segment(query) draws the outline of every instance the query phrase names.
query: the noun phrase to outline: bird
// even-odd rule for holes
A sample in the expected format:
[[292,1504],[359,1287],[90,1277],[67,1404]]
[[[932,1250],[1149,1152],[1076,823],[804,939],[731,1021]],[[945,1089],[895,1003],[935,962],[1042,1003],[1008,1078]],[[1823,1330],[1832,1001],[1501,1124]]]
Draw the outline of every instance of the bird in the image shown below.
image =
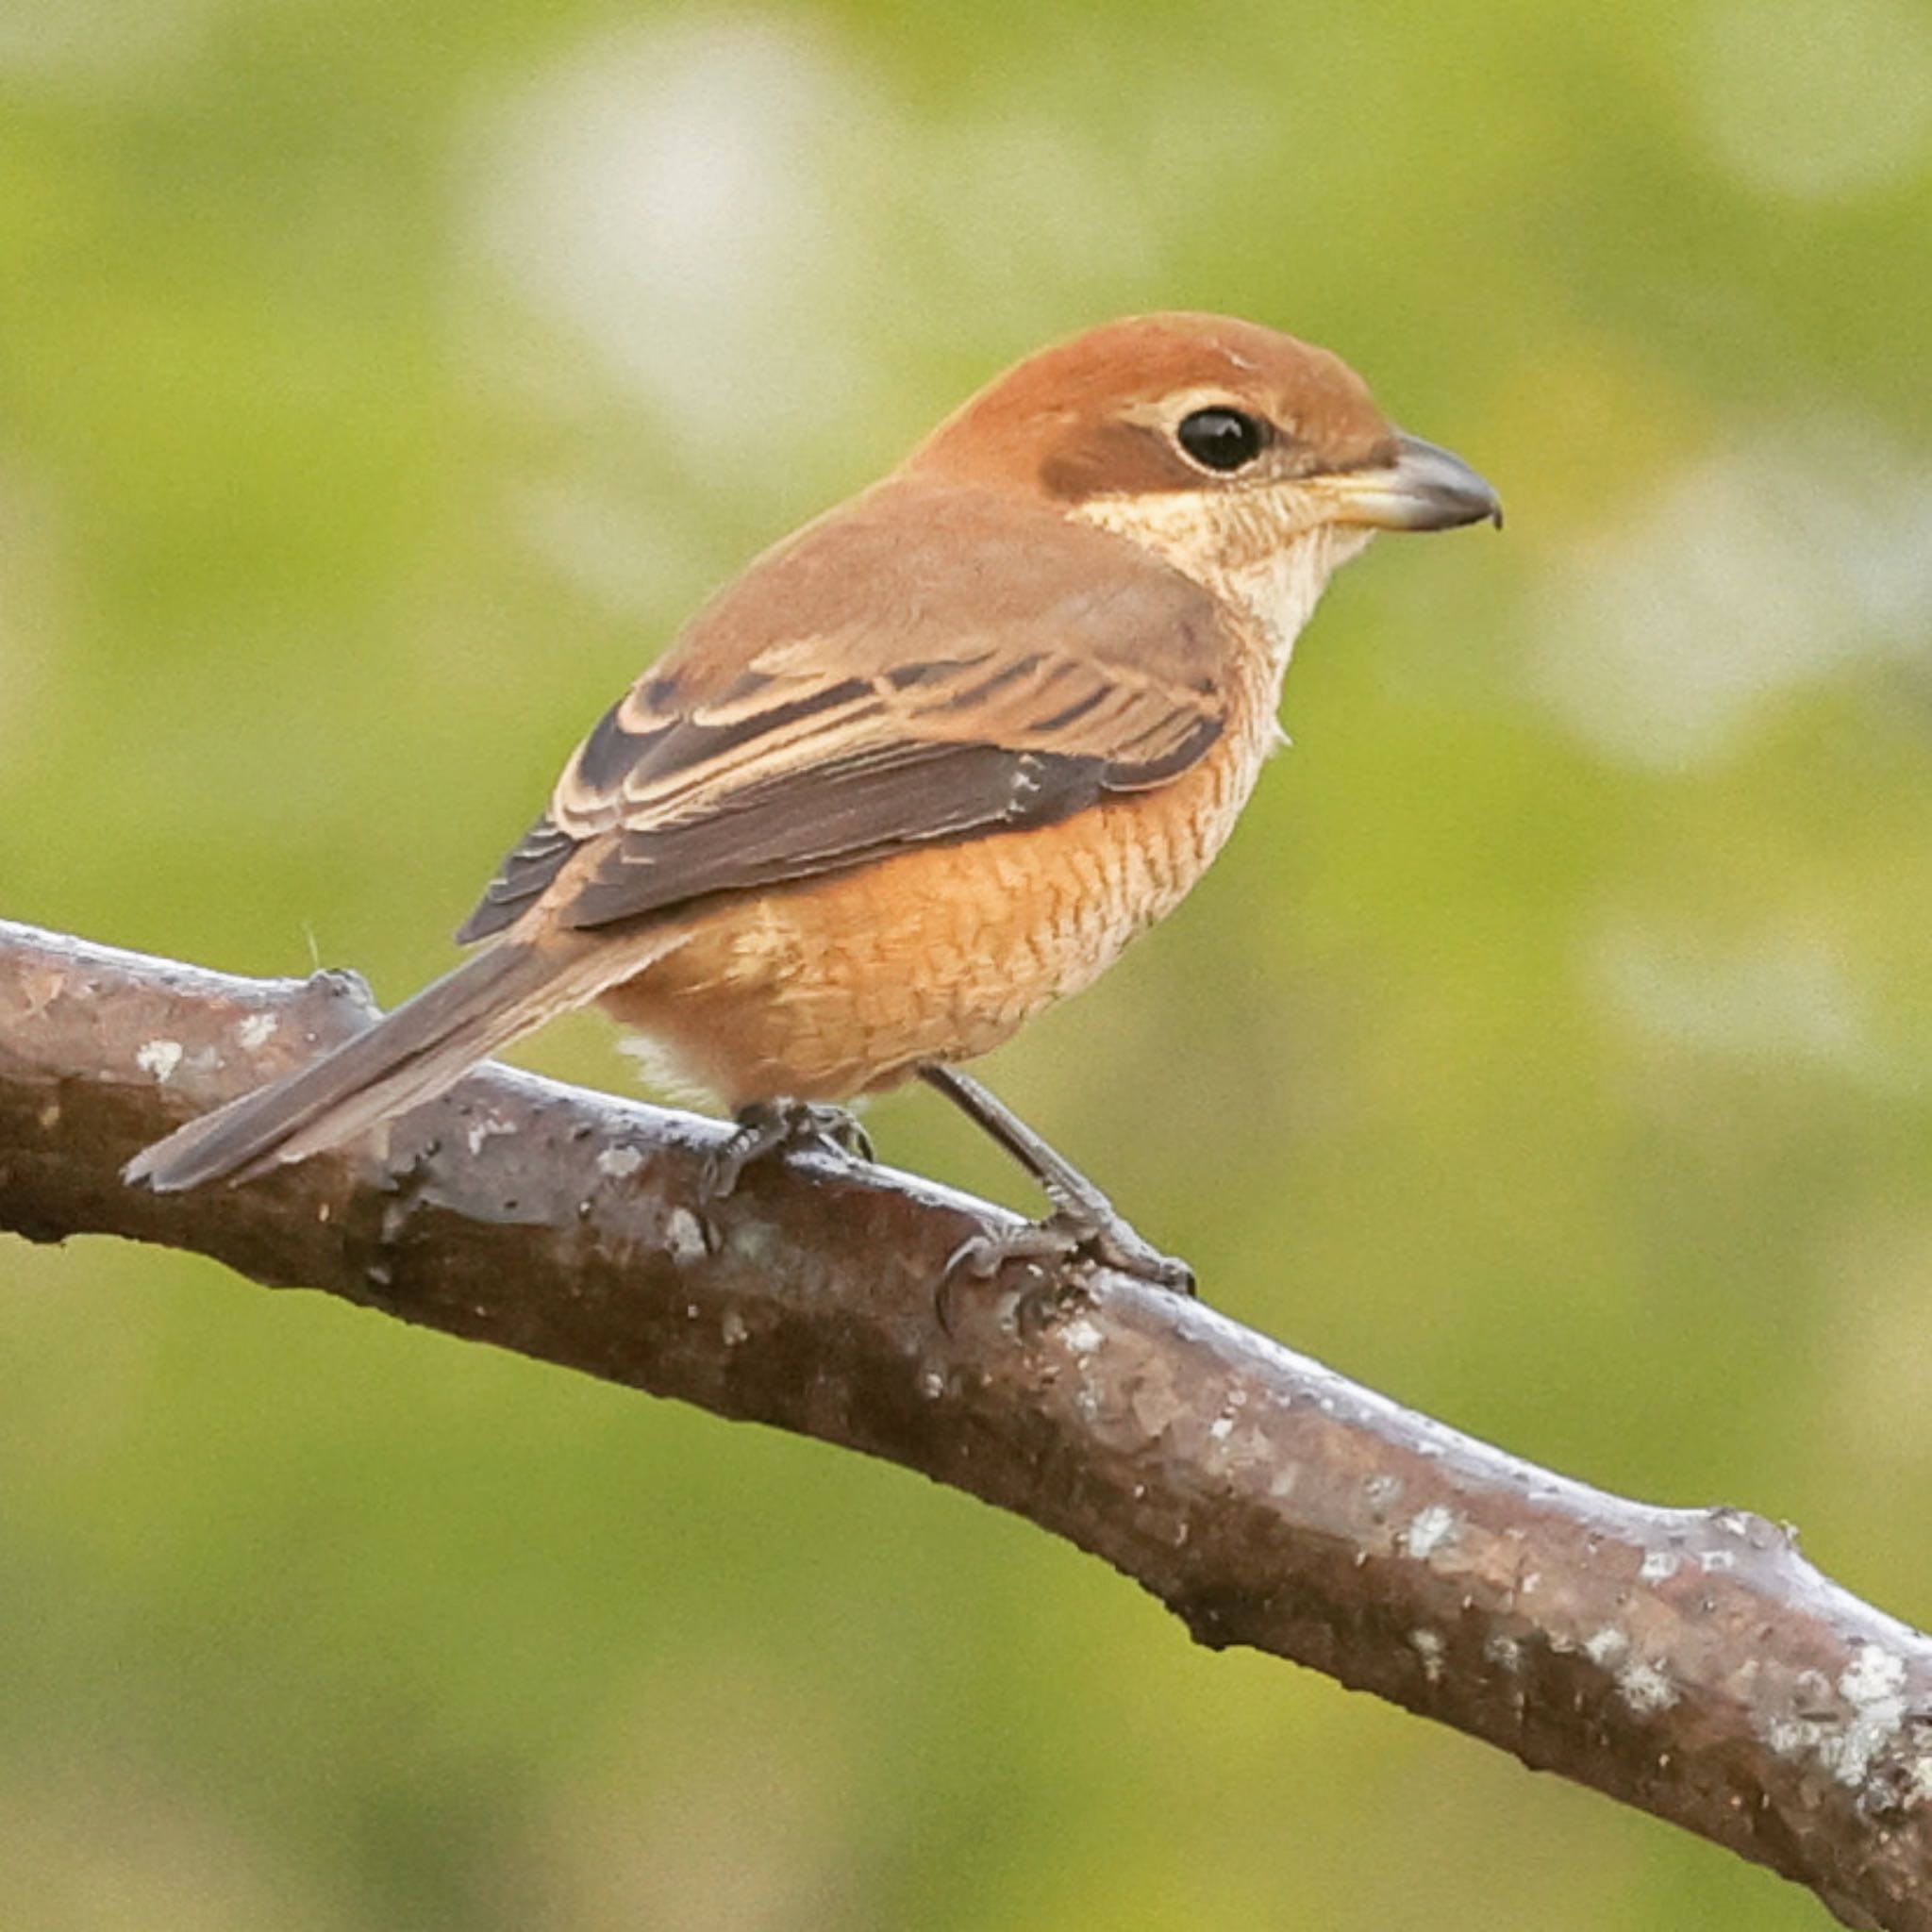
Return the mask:
[[1102,1263],[1191,1292],[1190,1270],[1142,1239],[1104,1192],[961,1068],[1056,1002],[1085,988],[1191,890],[1224,844],[1281,735],[1275,713],[1292,648],[1333,572],[1379,533],[1503,522],[1497,492],[1460,458],[1393,427],[1357,375],[1326,349],[1231,316],[1170,310],[1097,325],[1025,358],[964,402],[882,479],[774,544],[712,596],[579,744],[537,822],[507,856],[456,938],[475,950],[453,970],[319,1059],[180,1127],[129,1162],[125,1178],[161,1192],[252,1178],[340,1146],[440,1094],[474,1065],[558,1013],[597,1001],[674,1076],[722,1102],[737,1124],[711,1162],[709,1191],[728,1194],[748,1164],[802,1142],[869,1151],[843,1104],[918,1078],[960,1107],[1032,1174],[1051,1211],[978,1236],[962,1258],[984,1274],[1017,1257],[1052,1269]]

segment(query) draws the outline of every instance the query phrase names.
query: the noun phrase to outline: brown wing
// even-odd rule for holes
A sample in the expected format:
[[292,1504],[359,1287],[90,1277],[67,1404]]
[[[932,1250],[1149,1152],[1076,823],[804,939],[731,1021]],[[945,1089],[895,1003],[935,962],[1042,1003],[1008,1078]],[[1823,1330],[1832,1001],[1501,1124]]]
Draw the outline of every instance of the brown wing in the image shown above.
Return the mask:
[[[1107,796],[1160,785],[1196,762],[1224,728],[1226,644],[1213,601],[1195,585],[1115,538],[1022,503],[897,478],[766,556],[695,621],[663,659],[598,724],[561,777],[547,813],[510,855],[458,938],[473,941],[508,926],[548,895],[562,924],[586,928],[658,913],[704,896],[772,886],[873,861],[912,845],[1054,823]],[[597,857],[562,877],[567,862],[589,843]]]

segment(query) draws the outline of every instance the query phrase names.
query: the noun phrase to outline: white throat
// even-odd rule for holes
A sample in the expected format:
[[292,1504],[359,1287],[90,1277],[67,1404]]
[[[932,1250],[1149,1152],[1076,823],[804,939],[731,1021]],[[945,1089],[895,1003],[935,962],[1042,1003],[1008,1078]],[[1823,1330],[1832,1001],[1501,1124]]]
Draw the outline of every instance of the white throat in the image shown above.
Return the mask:
[[1229,499],[1219,493],[1177,491],[1159,496],[1113,496],[1091,498],[1073,513],[1078,518],[1134,541],[1196,581],[1204,583],[1251,616],[1270,647],[1271,667],[1277,678],[1287,669],[1297,636],[1311,615],[1334,570],[1364,549],[1374,532],[1364,527],[1326,525],[1285,534],[1273,519],[1257,515],[1229,530]]
[[1227,592],[1252,613],[1268,641],[1276,672],[1286,671],[1298,635],[1311,616],[1334,571],[1367,545],[1373,531],[1326,525],[1300,537],[1272,553],[1225,574],[1223,580]]

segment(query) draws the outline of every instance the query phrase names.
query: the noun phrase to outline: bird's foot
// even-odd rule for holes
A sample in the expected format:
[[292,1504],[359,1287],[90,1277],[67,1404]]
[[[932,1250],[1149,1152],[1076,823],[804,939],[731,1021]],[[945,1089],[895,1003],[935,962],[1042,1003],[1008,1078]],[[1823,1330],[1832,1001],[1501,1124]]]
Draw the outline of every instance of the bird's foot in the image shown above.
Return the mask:
[[989,1280],[1010,1261],[1030,1264],[1060,1293],[1078,1288],[1081,1271],[1098,1265],[1190,1297],[1195,1294],[1194,1275],[1186,1262],[1157,1250],[1103,1200],[1098,1204],[1063,1202],[1043,1221],[979,1233],[961,1244],[947,1261],[945,1284],[962,1273]]
[[874,1156],[871,1141],[857,1118],[847,1110],[828,1104],[780,1101],[750,1105],[738,1110],[734,1133],[707,1158],[704,1189],[707,1199],[724,1199],[733,1192],[746,1168],[772,1156],[796,1150],[828,1152],[849,1159],[871,1161]]
[[941,1317],[944,1320],[946,1295],[952,1282],[962,1271],[987,1279],[1010,1260],[1029,1262],[1050,1291],[1058,1282],[1061,1295],[1079,1287],[1077,1270],[1101,1265],[1190,1297],[1195,1293],[1193,1274],[1187,1264],[1154,1248],[1116,1211],[1108,1196],[977,1082],[955,1069],[935,1064],[919,1067],[919,1076],[954,1103],[1025,1168],[1046,1193],[1054,1211],[1041,1222],[980,1234],[966,1241],[948,1260],[941,1290]]
[[1191,1297],[1196,1293],[1193,1273],[1187,1263],[1152,1247],[1114,1208],[1107,1195],[1074,1170],[1044,1177],[1041,1183],[1056,1210],[1040,1226],[1072,1237],[1075,1256]]

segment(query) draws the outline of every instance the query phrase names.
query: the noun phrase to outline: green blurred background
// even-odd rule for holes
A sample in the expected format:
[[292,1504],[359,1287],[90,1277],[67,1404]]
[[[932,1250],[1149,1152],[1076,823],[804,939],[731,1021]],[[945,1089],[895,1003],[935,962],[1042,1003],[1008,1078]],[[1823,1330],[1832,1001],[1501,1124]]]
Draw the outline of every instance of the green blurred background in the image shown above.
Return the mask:
[[[1607,1487],[1796,1520],[1818,1561],[1907,1619],[1932,1620],[1932,13],[1915,0],[1656,0],[1598,11],[1537,5],[648,8],[582,0],[0,0],[0,913],[246,972],[356,964],[391,999],[447,963],[451,931],[580,732],[710,587],[784,529],[874,475],[974,384],[1041,340],[1136,308],[1222,307],[1335,345],[1406,426],[1459,449],[1503,489],[1508,533],[1383,543],[1333,590],[1289,683],[1287,755],[1197,898],[1104,984],[999,1055],[991,1074],[1235,1313],[1418,1407]],[[151,1250],[0,1248],[0,1924],[25,1932],[708,1928],[1803,1927],[1824,1914],[1760,1872],[1300,1671],[1199,1650],[1130,1586],[1022,1524],[859,1458],[675,1408]],[[924,1097],[874,1110],[888,1158],[1018,1199],[997,1158]],[[529,1063],[597,1082],[629,1077],[600,1022],[576,1019],[530,1046]]]

